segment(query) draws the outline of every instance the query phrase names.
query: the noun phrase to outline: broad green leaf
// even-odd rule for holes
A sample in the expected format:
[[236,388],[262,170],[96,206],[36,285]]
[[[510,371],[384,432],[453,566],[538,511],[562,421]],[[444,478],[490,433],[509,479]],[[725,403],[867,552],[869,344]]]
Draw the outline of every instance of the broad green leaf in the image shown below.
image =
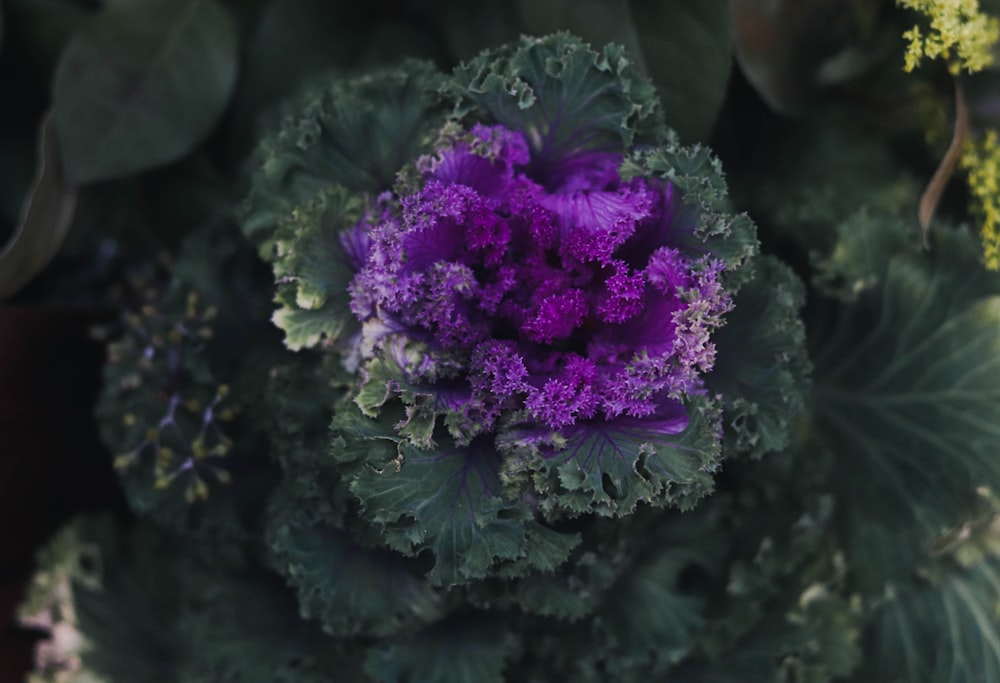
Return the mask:
[[659,549],[641,560],[621,577],[605,596],[597,613],[599,626],[596,630],[600,645],[593,648],[594,653],[603,650],[608,660],[606,666],[612,671],[621,666],[623,675],[631,670],[664,672],[667,667],[680,661],[695,645],[695,636],[706,624],[704,601],[702,596],[683,590],[679,585],[680,573],[693,567],[708,567],[714,559],[701,556],[703,549],[712,546],[696,539],[678,539],[667,536]]
[[565,511],[574,514],[595,511],[602,514],[620,516],[632,513],[640,502],[655,506],[673,506],[688,509],[713,488],[712,474],[718,466],[720,454],[718,407],[698,399],[685,406],[688,416],[671,411],[642,418],[620,417],[613,420],[581,422],[565,430],[565,448],[547,456],[537,455],[522,463],[518,462],[516,440],[505,470],[505,477],[516,481],[521,475],[520,468],[537,472],[533,478],[542,508],[550,512]]
[[41,271],[50,261],[62,245],[71,225],[77,202],[77,189],[65,180],[60,159],[60,146],[50,114],[46,114],[39,129],[35,179],[22,208],[22,215],[13,235],[0,251],[0,299],[9,297]]
[[857,682],[882,681],[889,683],[908,683],[915,680],[924,683],[970,683],[974,681],[992,682],[1000,679],[1000,619],[997,611],[1000,606],[1000,571],[995,560],[965,571],[953,567],[942,576],[912,588],[894,587],[872,617],[866,635],[866,663],[852,680]]
[[854,304],[842,308],[832,329],[813,329],[818,346],[812,441],[799,452],[813,459],[825,452],[838,502],[839,517],[855,580],[864,591],[879,595],[887,582],[909,574],[924,555],[930,540],[975,513],[977,487],[1000,487],[1000,350],[1000,298],[996,278],[981,271],[975,243],[966,234],[942,230],[930,255],[915,245],[889,254],[883,273],[874,272],[878,285],[862,293]]
[[667,124],[678,132],[685,142],[706,141],[723,103],[730,72],[732,41],[728,0],[631,0],[632,15],[648,72],[659,92]]
[[732,546],[719,532],[715,517],[701,507],[697,511],[678,514],[645,508],[624,519],[593,521],[570,561],[551,575],[530,576],[513,584],[522,610],[533,611],[540,608],[562,620],[527,624],[540,632],[524,631],[529,661],[537,662],[538,673],[527,680],[548,681],[566,675],[575,681],[606,681],[674,680],[674,666],[699,644],[698,636],[709,626],[709,593],[703,588],[716,582],[685,582],[685,576],[719,576]]
[[462,615],[453,617],[410,638],[396,642],[379,643],[369,654],[365,666],[367,673],[380,683],[504,683],[506,679],[503,671],[505,662],[513,653],[515,641],[503,626],[501,621],[483,616]]
[[[454,585],[466,579],[484,576],[497,558],[514,559],[522,553],[525,539],[522,525],[517,520],[500,518],[500,513],[506,506],[500,498],[499,456],[489,443],[481,441],[465,448],[445,444],[432,451],[420,451],[403,441],[395,447],[382,449],[382,456],[362,442],[363,437],[352,423],[368,418],[351,418],[341,412],[333,422],[344,439],[359,442],[353,449],[361,449],[367,457],[364,465],[351,480],[351,490],[361,501],[371,522],[385,526],[388,544],[401,552],[412,554],[427,546],[433,551],[435,566],[427,577],[438,585]],[[385,446],[392,446],[395,436],[390,432],[378,440]],[[354,455],[347,450],[341,457]]]
[[186,155],[209,134],[226,107],[236,81],[238,58],[238,32],[227,11],[213,0],[146,0],[108,5],[78,32],[61,57],[53,87],[55,122],[63,143],[63,157],[69,177],[76,182],[91,182],[119,177],[169,163]]

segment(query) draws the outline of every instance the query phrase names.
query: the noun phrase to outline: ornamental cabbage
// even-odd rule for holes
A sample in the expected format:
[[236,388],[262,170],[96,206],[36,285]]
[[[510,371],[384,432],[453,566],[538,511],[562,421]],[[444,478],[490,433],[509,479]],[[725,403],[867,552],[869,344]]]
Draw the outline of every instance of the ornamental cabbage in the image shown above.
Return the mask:
[[[292,105],[280,131],[261,145],[254,184],[244,215],[244,231],[275,268],[279,307],[274,317],[290,349],[321,348],[341,366],[327,376],[346,391],[335,411],[330,454],[281,455],[290,481],[301,471],[322,472],[348,494],[374,539],[406,557],[434,557],[426,576],[434,585],[451,586],[500,572],[513,576],[558,566],[581,540],[561,522],[588,513],[618,517],[644,505],[688,508],[712,489],[712,474],[722,461],[723,406],[752,404],[738,389],[723,402],[709,380],[717,352],[713,334],[724,325],[757,247],[752,223],[743,215],[728,214],[718,164],[703,147],[684,148],[664,124],[654,90],[615,45],[596,52],[574,37],[560,34],[488,51],[446,78],[425,63],[335,82]],[[294,567],[304,528],[317,525],[291,510],[335,507],[285,488],[271,530],[278,566]],[[355,512],[319,515],[335,531]]]

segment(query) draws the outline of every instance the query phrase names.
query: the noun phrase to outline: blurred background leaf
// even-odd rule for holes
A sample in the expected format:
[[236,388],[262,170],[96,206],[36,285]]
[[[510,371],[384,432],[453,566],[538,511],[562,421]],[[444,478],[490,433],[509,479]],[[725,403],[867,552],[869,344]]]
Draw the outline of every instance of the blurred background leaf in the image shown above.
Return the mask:
[[705,141],[710,133],[723,103],[731,67],[732,35],[728,0],[631,0],[632,12],[648,72],[660,92],[668,124],[675,129],[686,142]]
[[63,243],[72,221],[77,199],[76,189],[68,184],[63,176],[60,161],[60,150],[50,115],[46,115],[41,124],[39,131],[36,178],[23,206],[21,219],[12,237],[0,253],[0,300],[11,296],[47,265]]
[[76,183],[104,180],[142,171],[179,159],[193,149],[210,132],[228,104],[236,79],[238,60],[237,27],[226,10],[211,0],[137,0],[108,5],[76,34],[59,60],[53,88],[55,122],[61,138],[66,175]]
[[437,20],[441,26],[444,41],[454,56],[461,60],[471,59],[484,49],[497,47],[506,42],[514,40],[523,32],[518,4],[504,0],[483,0],[473,3],[462,0],[443,0],[436,6]]
[[237,115],[253,116],[262,108],[290,94],[308,78],[335,65],[349,63],[363,47],[367,29],[361,9],[354,3],[330,2],[326,0],[270,0],[261,9],[247,35],[246,58],[237,100]]
[[[815,100],[821,87],[849,81],[862,74],[884,51],[886,46],[879,19],[886,3],[881,0],[732,0],[730,5],[735,36],[735,50],[737,61],[749,81],[769,106],[783,114],[796,114]],[[894,33],[893,40],[899,42],[899,35]]]
[[524,32],[534,35],[543,35],[562,30],[579,35],[598,49],[605,44],[612,42],[623,45],[639,66],[640,70],[645,70],[641,48],[632,16],[629,0],[519,0],[518,7]]

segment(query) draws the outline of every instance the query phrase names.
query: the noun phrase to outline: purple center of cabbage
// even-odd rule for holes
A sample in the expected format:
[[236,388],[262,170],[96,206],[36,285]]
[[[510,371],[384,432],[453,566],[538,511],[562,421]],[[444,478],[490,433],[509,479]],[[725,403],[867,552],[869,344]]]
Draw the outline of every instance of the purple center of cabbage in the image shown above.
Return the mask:
[[524,136],[499,126],[478,126],[417,163],[424,180],[421,190],[403,197],[381,196],[379,220],[363,221],[345,243],[360,270],[351,286],[353,311],[361,321],[426,343],[430,354],[459,360],[461,392],[480,420],[491,423],[503,409],[525,409],[529,418],[556,430],[584,420],[647,416],[690,393],[702,391],[701,374],[711,369],[715,351],[709,337],[730,304],[719,282],[722,262],[688,258],[669,244],[678,207],[673,187],[667,182],[619,178],[620,154],[582,153],[567,160],[549,187],[528,176],[529,150]]

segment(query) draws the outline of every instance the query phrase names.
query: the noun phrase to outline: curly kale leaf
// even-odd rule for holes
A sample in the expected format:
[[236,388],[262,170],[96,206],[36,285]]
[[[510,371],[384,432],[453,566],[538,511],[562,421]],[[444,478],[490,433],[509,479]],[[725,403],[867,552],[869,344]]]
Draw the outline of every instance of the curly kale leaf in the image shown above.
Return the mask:
[[720,460],[720,417],[718,407],[697,397],[689,403],[687,415],[673,401],[663,405],[659,413],[641,419],[624,416],[613,420],[580,422],[561,435],[538,429],[510,429],[499,433],[498,446],[505,455],[503,475],[509,487],[521,486],[526,479],[539,497],[541,509],[554,516],[568,514],[572,516],[591,511],[616,516],[631,514],[640,502],[658,506],[689,508],[712,489],[712,475]]
[[430,64],[408,60],[396,70],[386,70],[354,78],[331,76],[316,84],[288,106],[281,128],[263,141],[254,158],[254,173],[251,192],[243,208],[243,227],[246,234],[261,250],[261,255],[270,260],[274,257],[272,234],[277,224],[331,186],[339,186],[349,191],[372,197],[392,187],[398,169],[428,150],[444,120],[445,106],[439,92],[445,78]]
[[359,267],[355,226],[374,205],[376,196],[392,187],[399,169],[428,150],[443,122],[446,106],[438,93],[444,78],[431,65],[410,61],[393,71],[383,71],[352,79],[332,77],[315,86],[290,105],[281,129],[262,143],[257,152],[251,192],[242,209],[243,230],[265,260],[273,262],[278,291],[274,322],[286,332],[286,345],[293,350],[316,346],[325,338],[339,344],[359,327],[348,309],[350,298],[347,287]]
[[723,397],[725,429],[724,454],[729,457],[741,452],[755,458],[788,447],[791,422],[805,409],[807,381],[811,368],[806,352],[805,333],[799,312],[805,301],[805,289],[792,271],[773,257],[763,255],[756,263],[756,275],[737,295],[725,325],[714,336],[717,352],[715,368],[708,379],[709,388]]
[[360,326],[350,310],[349,285],[354,276],[357,265],[353,263],[344,241],[364,213],[364,199],[338,186],[334,186],[319,192],[276,223],[274,235],[274,273],[277,284],[276,302],[279,306],[272,318],[273,322],[285,332],[285,345],[293,351],[316,346],[325,338],[335,343],[358,331]]
[[668,181],[680,191],[682,203],[673,219],[662,223],[660,232],[653,241],[680,249],[688,256],[703,255],[722,260],[725,265],[723,280],[728,290],[733,291],[753,276],[749,265],[759,250],[755,225],[745,213],[735,214],[729,212],[727,188],[719,160],[703,145],[683,146],[671,135],[658,146],[651,148],[637,148],[625,161],[621,169],[622,178],[653,177]]
[[488,438],[482,437],[463,447],[445,437],[433,451],[422,451],[395,433],[392,406],[384,408],[378,420],[367,418],[353,406],[344,408],[335,416],[332,454],[340,463],[352,493],[360,500],[363,517],[383,529],[385,542],[393,549],[411,556],[430,549],[435,564],[426,576],[434,584],[448,586],[484,576],[500,562],[526,562],[537,566],[552,567],[564,560],[577,538],[571,534],[557,534],[535,523],[525,502],[505,499],[500,475],[501,457]]
[[302,496],[301,489],[291,490],[302,477],[295,477],[279,491],[272,506],[272,525],[268,534],[272,563],[297,591],[302,616],[317,618],[327,633],[338,637],[360,635],[383,637],[409,631],[422,624],[437,620],[444,612],[444,603],[441,596],[421,577],[419,565],[393,551],[364,547],[344,529],[336,527],[322,515],[323,502]]
[[[541,609],[554,619],[538,619],[522,626],[527,653],[523,680],[546,681],[568,673],[582,681],[663,679],[698,643],[698,636],[707,625],[709,604],[705,594],[691,576],[714,576],[720,572],[726,544],[705,537],[712,529],[712,515],[646,509],[624,520],[596,520],[592,533],[585,533],[584,552],[575,553],[573,558],[586,562],[589,556],[598,556],[591,566],[567,566],[553,576],[528,577],[514,584],[513,597],[533,599],[534,605],[525,601],[523,610]],[[578,604],[564,609],[571,597],[588,611],[580,613]],[[553,595],[534,595],[542,587],[549,587]]]
[[560,33],[540,38],[523,37],[518,41],[484,53],[457,69],[446,89],[458,99],[457,116],[485,114],[509,129],[524,131],[532,150],[531,178],[545,179],[575,158],[602,153],[617,153],[637,142],[655,142],[666,133],[655,89],[648,79],[639,75],[630,59],[619,45],[608,45],[599,54],[571,34]]

